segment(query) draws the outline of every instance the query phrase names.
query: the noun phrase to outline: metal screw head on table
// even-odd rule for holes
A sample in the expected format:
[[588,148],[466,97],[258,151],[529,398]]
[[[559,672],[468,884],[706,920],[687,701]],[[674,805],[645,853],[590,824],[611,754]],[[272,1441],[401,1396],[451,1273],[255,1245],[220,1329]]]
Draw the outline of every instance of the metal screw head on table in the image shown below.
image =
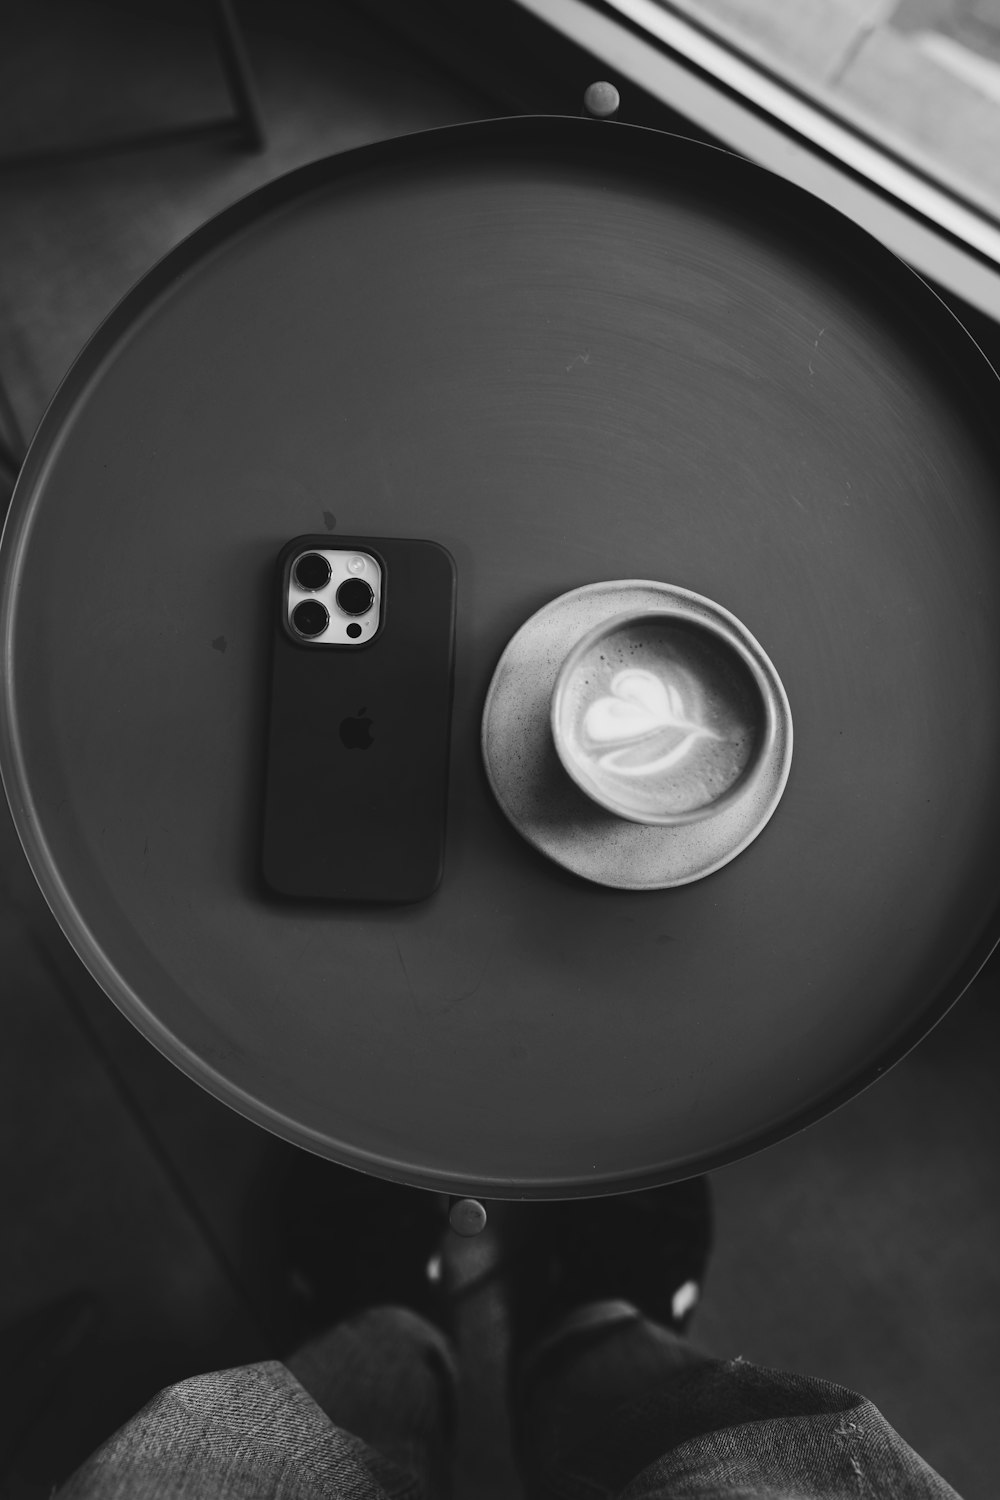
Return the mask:
[[460,1235],[467,1237],[478,1235],[485,1227],[487,1220],[486,1210],[480,1201],[470,1198],[455,1200],[449,1211],[449,1222],[453,1230]]
[[598,81],[590,85],[585,92],[583,102],[586,113],[595,118],[610,119],[616,114],[620,106],[620,94],[613,84],[605,81]]

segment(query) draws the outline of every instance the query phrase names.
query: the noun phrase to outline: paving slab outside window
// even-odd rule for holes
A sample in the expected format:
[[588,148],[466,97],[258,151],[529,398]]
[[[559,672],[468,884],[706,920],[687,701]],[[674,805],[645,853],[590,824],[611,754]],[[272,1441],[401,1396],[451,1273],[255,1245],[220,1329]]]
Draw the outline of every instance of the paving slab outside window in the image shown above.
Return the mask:
[[685,17],[889,150],[995,220],[1000,220],[1000,0],[660,0],[663,9]]

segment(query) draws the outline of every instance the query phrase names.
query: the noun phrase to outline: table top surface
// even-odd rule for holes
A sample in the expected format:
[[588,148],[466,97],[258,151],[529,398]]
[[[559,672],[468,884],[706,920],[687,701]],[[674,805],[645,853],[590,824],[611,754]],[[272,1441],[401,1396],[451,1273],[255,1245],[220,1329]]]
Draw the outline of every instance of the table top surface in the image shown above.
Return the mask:
[[[950,313],[900,261],[833,210],[739,158],[659,133],[590,120],[514,119],[428,132],[321,161],[266,188],[197,232],[144,279],[94,337],[51,405],[20,478],[0,550],[5,693],[0,758],[15,821],[39,883],[80,958],[143,1033],[196,1080],[264,1126],[339,1161],[419,1185],[495,1196],[597,1194],[674,1180],[734,1158],[808,1123],[878,1076],[940,1017],[985,960],[997,935],[1000,714],[1000,551],[995,374]],[[675,890],[623,892],[584,882],[528,847],[492,800],[478,750],[484,695],[506,641],[547,600],[588,582],[637,577],[673,583],[717,601],[743,621],[773,661],[791,701],[796,749],[782,803],[757,839],[723,870]],[[446,866],[441,890],[415,906],[307,905],[268,900],[257,879],[273,559],[290,536],[309,533],[433,538],[454,554],[458,577],[456,680]]]

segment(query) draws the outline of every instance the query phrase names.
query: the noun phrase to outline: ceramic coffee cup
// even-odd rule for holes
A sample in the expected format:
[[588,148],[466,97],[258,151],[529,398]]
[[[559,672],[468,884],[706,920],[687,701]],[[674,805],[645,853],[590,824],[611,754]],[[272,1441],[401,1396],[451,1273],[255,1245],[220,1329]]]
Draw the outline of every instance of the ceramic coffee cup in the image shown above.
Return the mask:
[[697,603],[623,613],[599,624],[575,644],[558,671],[551,702],[551,728],[556,750],[567,773],[593,801],[621,818],[652,825],[688,824],[708,817],[750,795],[773,746],[779,707],[760,647],[734,616],[700,598]]

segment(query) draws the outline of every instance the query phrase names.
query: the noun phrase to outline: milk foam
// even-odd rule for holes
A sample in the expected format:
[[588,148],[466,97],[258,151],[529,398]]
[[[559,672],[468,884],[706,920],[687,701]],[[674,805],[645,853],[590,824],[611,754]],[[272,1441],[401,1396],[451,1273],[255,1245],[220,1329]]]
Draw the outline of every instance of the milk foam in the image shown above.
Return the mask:
[[564,747],[587,783],[632,813],[662,816],[698,810],[722,796],[742,774],[751,759],[759,728],[762,706],[750,673],[735,653],[707,631],[671,619],[625,626],[598,641],[580,662],[567,685],[561,718]]

